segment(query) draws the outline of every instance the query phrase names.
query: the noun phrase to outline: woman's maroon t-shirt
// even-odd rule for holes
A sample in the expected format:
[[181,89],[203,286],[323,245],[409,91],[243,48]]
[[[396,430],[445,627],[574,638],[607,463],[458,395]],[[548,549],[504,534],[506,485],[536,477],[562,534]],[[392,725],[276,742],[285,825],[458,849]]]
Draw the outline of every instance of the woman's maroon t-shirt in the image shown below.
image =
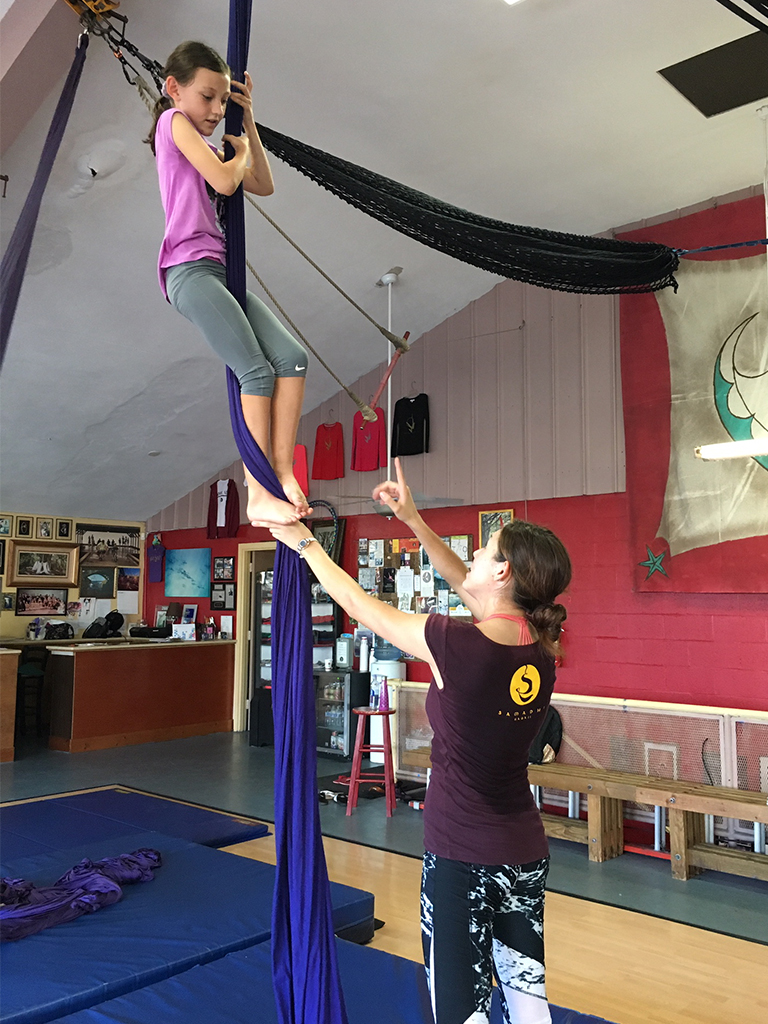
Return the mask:
[[527,774],[529,748],[539,729],[551,698],[555,680],[554,660],[536,643],[509,647],[488,639],[477,627],[435,613],[427,618],[425,636],[445,687],[441,691],[432,680],[425,705],[434,734],[432,745],[432,771],[424,808],[425,848],[435,855],[454,860],[487,865],[528,863],[547,856],[548,846],[541,819],[530,790]]

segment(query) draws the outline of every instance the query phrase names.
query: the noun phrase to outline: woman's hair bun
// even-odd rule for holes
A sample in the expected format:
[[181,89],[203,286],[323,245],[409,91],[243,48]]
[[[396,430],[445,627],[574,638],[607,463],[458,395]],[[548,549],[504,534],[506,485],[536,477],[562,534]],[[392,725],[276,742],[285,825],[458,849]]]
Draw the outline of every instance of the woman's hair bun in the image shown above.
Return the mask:
[[562,604],[547,603],[536,606],[528,616],[531,623],[538,632],[547,634],[553,641],[557,639],[562,628],[562,624],[567,616],[567,610]]

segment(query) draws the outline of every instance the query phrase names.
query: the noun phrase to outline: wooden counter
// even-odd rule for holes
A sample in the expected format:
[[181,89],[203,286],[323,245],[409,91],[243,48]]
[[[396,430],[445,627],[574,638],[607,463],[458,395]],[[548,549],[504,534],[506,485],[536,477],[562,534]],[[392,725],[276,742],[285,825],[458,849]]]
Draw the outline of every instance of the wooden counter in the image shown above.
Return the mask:
[[49,747],[57,750],[77,752],[200,735],[231,730],[234,681],[234,640],[197,642],[136,642],[63,645],[49,642],[49,667],[53,690]]
[[0,652],[0,762],[10,761],[14,760],[14,737],[17,687],[17,674],[20,651],[2,648]]

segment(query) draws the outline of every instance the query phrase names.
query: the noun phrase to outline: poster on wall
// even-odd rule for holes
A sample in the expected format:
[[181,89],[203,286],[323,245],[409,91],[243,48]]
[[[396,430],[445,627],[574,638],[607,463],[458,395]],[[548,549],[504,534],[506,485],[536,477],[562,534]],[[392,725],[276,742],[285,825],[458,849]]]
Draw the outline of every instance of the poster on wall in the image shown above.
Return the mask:
[[[710,462],[695,458],[694,447],[768,434],[768,295],[765,252],[755,247],[700,254],[680,262],[677,294],[669,288],[655,294],[621,296],[621,356],[634,586],[637,591],[697,593],[768,593],[768,457]],[[652,240],[685,249],[764,236],[764,205],[757,197],[712,208],[624,236],[636,240]]]
[[118,570],[117,581],[117,588],[118,592],[138,592],[140,580],[140,572],[138,568],[126,567],[122,567]]
[[211,548],[199,548],[197,549],[167,549],[165,555],[165,597],[188,597],[208,598],[210,593],[211,580]]
[[138,566],[140,562],[140,530],[138,526],[127,526],[81,523],[77,522],[75,528],[75,538],[80,547],[80,564],[88,566],[102,565],[129,566]]

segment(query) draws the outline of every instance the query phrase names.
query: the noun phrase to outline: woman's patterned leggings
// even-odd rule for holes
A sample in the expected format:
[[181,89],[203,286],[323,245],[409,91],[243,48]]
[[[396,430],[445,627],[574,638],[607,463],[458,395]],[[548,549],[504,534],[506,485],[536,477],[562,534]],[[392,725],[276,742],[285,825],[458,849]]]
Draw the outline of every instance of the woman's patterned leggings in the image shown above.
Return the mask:
[[523,865],[481,865],[443,859],[428,852],[424,854],[421,899],[421,924],[424,958],[436,1024],[488,1024],[494,975],[497,982],[505,1024],[550,1024],[551,1019],[545,994],[543,927],[544,894],[549,858]]

